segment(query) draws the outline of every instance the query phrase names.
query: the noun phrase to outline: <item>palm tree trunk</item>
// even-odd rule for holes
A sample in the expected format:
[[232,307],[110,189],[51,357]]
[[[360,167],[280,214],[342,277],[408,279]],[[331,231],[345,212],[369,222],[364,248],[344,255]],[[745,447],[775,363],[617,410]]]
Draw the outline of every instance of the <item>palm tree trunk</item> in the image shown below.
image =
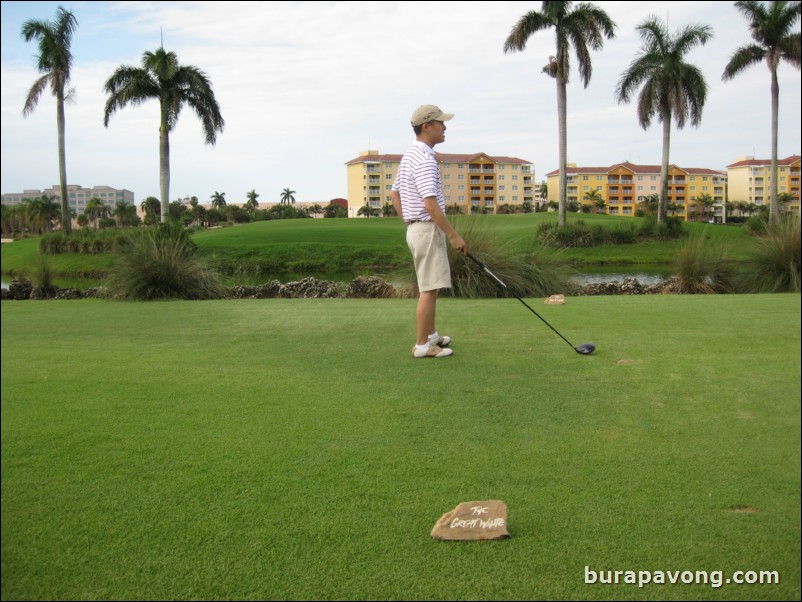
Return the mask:
[[771,95],[771,121],[772,132],[771,149],[771,163],[770,172],[771,176],[770,191],[770,212],[769,221],[770,225],[776,224],[779,219],[778,192],[778,170],[777,161],[778,139],[778,108],[779,88],[776,65],[772,70]]
[[661,166],[661,188],[658,207],[657,223],[664,223],[667,207],[668,185],[668,170],[670,142],[671,120],[671,115],[670,111],[664,109],[662,117],[663,129],[663,140]]
[[160,184],[161,206],[161,223],[167,223],[169,215],[169,197],[170,175],[169,148],[169,134],[166,123],[160,129],[160,143],[159,147],[160,155]]
[[57,119],[58,141],[59,169],[59,178],[61,194],[62,228],[65,234],[71,233],[71,221],[69,207],[69,200],[67,187],[66,164],[65,137],[65,124],[64,101],[63,91],[59,91],[57,95]]
[[564,228],[566,224],[567,177],[567,113],[566,82],[560,74],[556,75],[557,89],[559,140],[559,193],[558,216],[558,228]]

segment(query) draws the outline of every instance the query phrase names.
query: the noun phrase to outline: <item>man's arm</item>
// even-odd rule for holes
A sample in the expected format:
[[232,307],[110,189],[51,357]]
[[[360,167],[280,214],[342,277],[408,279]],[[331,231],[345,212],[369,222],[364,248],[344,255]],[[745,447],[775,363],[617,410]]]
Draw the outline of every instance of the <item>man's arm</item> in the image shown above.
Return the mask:
[[404,218],[402,210],[401,199],[399,192],[392,190],[391,193],[392,204],[396,212],[399,217]]
[[446,235],[452,247],[457,251],[467,255],[468,251],[468,246],[462,238],[451,225],[437,202],[436,197],[432,196],[424,198],[424,206],[434,222]]

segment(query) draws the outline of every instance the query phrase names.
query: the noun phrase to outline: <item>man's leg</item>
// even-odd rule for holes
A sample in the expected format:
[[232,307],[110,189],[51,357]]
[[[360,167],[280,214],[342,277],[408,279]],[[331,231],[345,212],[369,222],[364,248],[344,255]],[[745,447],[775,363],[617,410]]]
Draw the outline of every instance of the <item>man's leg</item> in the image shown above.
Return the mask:
[[428,343],[428,335],[435,332],[435,323],[436,303],[439,290],[435,290],[420,292],[416,313],[417,325],[417,344],[422,345]]

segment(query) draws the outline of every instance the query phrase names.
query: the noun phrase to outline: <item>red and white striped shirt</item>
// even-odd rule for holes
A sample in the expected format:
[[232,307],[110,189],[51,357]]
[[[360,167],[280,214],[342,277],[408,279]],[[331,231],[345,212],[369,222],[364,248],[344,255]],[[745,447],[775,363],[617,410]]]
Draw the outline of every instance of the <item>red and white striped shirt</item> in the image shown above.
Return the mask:
[[403,217],[404,221],[431,221],[431,217],[425,207],[422,199],[429,197],[436,197],[437,202],[444,213],[446,208],[442,190],[441,177],[438,164],[433,150],[423,142],[415,141],[402,158],[398,170],[392,189],[400,194]]

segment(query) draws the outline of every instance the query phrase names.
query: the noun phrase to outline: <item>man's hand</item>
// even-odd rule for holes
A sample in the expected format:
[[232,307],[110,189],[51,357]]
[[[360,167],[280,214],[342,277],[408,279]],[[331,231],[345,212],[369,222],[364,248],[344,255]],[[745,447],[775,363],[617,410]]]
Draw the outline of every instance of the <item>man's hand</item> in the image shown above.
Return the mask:
[[466,242],[455,232],[453,237],[450,238],[449,241],[453,249],[467,256],[468,252],[468,246]]
[[460,235],[456,231],[449,222],[447,218],[437,203],[436,197],[424,197],[424,206],[434,222],[447,236],[452,247],[459,252],[467,255],[468,251],[467,245]]

